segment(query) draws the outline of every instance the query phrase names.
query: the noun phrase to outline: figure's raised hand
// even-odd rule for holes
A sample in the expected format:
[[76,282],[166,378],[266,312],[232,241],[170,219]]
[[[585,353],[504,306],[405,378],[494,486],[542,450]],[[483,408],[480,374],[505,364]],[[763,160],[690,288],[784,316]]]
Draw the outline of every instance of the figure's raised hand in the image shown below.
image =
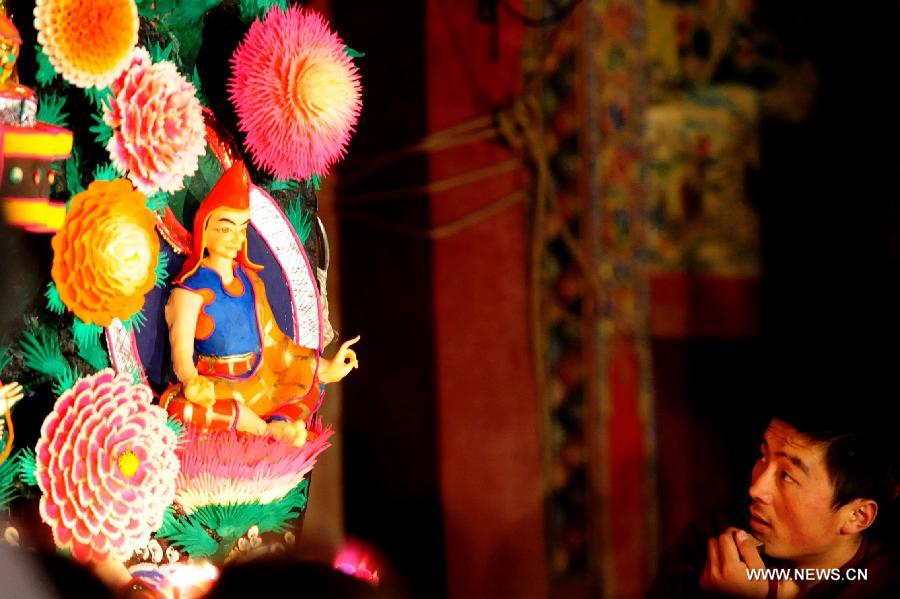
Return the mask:
[[326,383],[330,383],[339,381],[345,377],[352,369],[357,368],[359,364],[356,353],[350,347],[360,340],[360,336],[356,336],[355,338],[345,341],[340,347],[335,355],[332,359],[323,359],[320,361],[319,374],[319,381]]
[[5,385],[0,386],[0,410],[5,410],[10,408],[24,397],[24,391],[21,385],[17,382],[13,382]]
[[213,382],[208,378],[198,374],[193,377],[184,383],[183,389],[184,395],[187,400],[204,408],[210,408],[215,402],[215,394]]

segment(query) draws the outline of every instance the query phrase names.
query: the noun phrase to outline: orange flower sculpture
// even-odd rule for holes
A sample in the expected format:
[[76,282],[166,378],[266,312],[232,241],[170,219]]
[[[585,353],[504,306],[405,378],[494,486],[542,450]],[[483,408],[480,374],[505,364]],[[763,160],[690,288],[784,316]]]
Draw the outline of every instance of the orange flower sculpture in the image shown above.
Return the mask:
[[124,178],[111,181],[93,181],[85,191],[73,197],[63,226],[52,239],[54,255],[51,274],[62,302],[83,321],[107,327],[114,318],[126,320],[143,307],[145,294],[154,286],[156,279],[155,270],[159,252],[159,241],[154,229],[155,219],[152,212],[146,208],[146,197]]
[[34,11],[34,25],[38,32],[38,41],[55,69],[69,82],[79,87],[106,87],[127,65],[131,50],[137,44],[139,23],[137,7],[134,0],[37,0]]

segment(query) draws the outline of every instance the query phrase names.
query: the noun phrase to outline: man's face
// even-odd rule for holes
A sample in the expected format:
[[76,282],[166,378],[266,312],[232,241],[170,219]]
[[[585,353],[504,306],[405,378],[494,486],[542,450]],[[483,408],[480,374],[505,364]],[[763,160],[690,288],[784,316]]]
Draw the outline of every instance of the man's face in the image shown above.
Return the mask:
[[785,422],[775,419],[768,426],[760,450],[761,454],[753,467],[750,493],[752,500],[750,508],[752,534],[765,544],[765,553],[773,557],[798,561],[811,560],[826,554],[835,546],[841,535],[841,528],[848,516],[848,506],[834,510],[834,487],[826,468],[826,444],[812,442]]
[[210,255],[223,257],[233,260],[246,241],[246,230],[250,220],[249,211],[219,209],[212,212],[207,222],[205,234],[205,243]]

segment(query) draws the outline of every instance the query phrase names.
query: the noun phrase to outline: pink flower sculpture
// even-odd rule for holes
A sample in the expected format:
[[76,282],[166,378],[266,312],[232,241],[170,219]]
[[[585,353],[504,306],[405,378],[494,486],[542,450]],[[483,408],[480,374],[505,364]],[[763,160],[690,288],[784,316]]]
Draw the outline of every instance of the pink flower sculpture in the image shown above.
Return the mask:
[[109,107],[104,110],[104,121],[115,130],[107,145],[107,149],[116,168],[125,173],[139,190],[148,195],[160,190],[171,193],[182,189],[184,177],[197,171],[199,157],[205,152],[205,128],[201,107],[194,88],[178,71],[174,64],[167,61],[152,64],[148,51],[138,47],[132,54],[129,66],[110,86],[113,95]]
[[187,514],[205,505],[215,504],[219,505],[254,502],[266,504],[280,499],[300,483],[305,475],[312,470],[319,455],[331,445],[328,441],[333,432],[331,428],[324,428],[317,418],[310,426],[307,442],[300,447],[277,441],[273,437],[248,435],[231,431],[219,432],[207,432],[188,426],[179,450],[181,469],[178,477],[175,501]]
[[318,13],[291,6],[285,12],[276,7],[270,10],[263,21],[255,21],[231,59],[233,75],[229,83],[229,90],[239,118],[239,127],[246,135],[248,148],[257,166],[280,179],[307,179],[313,174],[324,175],[330,166],[343,155],[359,115],[361,90],[357,70],[344,50],[344,44]]
[[73,387],[61,395],[42,425],[41,436],[36,448],[37,460],[36,477],[42,493],[39,509],[42,519],[51,527],[55,543],[61,548],[70,548],[74,557],[81,561],[104,561],[108,556],[124,561],[139,547],[146,545],[152,533],[162,525],[164,509],[173,502],[179,465],[176,453],[177,436],[167,425],[167,412],[152,403],[152,393],[148,386],[133,384],[130,376],[107,369],[93,375],[81,378]]

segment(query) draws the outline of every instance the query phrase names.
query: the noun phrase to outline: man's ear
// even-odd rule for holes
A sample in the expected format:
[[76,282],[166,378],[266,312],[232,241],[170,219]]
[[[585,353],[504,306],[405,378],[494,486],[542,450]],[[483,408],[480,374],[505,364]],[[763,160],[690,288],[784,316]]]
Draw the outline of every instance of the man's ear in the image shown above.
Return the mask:
[[844,507],[850,511],[841,529],[841,534],[856,534],[860,533],[871,526],[875,520],[878,512],[877,504],[874,500],[866,499],[856,499]]

